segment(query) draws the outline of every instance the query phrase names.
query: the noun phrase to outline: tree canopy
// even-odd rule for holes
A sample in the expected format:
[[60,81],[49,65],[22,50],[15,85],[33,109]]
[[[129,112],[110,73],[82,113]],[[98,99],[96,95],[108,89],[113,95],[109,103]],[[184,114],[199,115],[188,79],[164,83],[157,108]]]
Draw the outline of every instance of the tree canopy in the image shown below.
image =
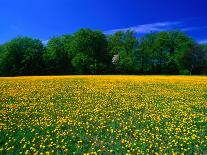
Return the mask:
[[1,75],[33,75],[40,74],[42,73],[42,69],[43,63],[42,56],[44,51],[44,47],[41,41],[37,39],[34,39],[26,37],[18,37],[1,46],[0,71]]
[[0,76],[32,75],[64,74],[175,74],[190,74],[188,75],[197,74],[195,75],[207,74],[207,45],[202,45],[197,43],[190,37],[186,34],[180,31],[167,31],[147,34],[141,37],[137,37],[137,34],[132,31],[124,31],[117,32],[111,35],[106,35],[100,31],[88,29],[80,29],[80,30],[70,35],[64,35],[50,39],[47,45],[44,45],[40,40],[27,37],[18,37],[0,46]]
[[45,64],[45,71],[49,74],[68,74],[72,72],[72,68],[70,60],[72,59],[71,55],[70,54],[70,45],[72,40],[72,36],[68,35],[64,35],[64,36],[52,38],[48,43],[45,52],[43,53],[43,57]]
[[93,31],[89,29],[81,29],[73,35],[73,39],[71,43],[71,51],[73,56],[72,63],[73,66],[78,74],[99,74],[103,73],[106,69],[108,63],[107,62],[107,40],[105,35],[100,31]]

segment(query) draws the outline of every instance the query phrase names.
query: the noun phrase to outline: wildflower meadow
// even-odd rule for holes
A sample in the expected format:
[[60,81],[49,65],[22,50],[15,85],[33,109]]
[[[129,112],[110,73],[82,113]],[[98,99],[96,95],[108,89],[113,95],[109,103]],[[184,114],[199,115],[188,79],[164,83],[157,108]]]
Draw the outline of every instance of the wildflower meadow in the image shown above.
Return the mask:
[[183,76],[58,76],[42,77],[38,76],[36,77],[26,77],[0,78],[0,154],[8,154],[12,155],[27,154],[85,154],[85,155],[108,154],[168,154],[207,154],[207,77],[191,76],[193,77]]

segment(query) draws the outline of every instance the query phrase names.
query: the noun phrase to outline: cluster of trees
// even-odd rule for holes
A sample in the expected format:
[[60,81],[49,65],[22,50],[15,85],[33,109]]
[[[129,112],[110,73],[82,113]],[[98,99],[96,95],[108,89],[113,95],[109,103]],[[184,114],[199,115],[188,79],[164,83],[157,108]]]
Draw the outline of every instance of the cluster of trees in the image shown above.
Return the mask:
[[79,31],[71,35],[65,35],[53,38],[45,45],[39,40],[26,37],[18,37],[0,46],[0,75],[3,76],[30,75],[41,75],[64,74],[175,74],[207,74],[207,45],[202,45],[198,44],[191,38],[184,33],[179,31],[171,31],[155,33],[151,33],[139,38],[137,38],[135,33],[131,31],[122,32],[118,32],[112,35],[106,35],[99,31],[95,31],[88,29],[80,29]]

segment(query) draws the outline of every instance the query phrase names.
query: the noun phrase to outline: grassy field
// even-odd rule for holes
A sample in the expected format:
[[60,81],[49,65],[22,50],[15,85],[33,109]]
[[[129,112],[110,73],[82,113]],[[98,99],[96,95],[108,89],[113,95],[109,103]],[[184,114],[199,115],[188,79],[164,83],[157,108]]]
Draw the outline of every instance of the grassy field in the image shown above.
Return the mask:
[[89,155],[102,154],[195,154],[203,154],[207,153],[207,77],[164,76],[59,76],[55,77],[30,77],[0,78],[0,154],[85,154]]

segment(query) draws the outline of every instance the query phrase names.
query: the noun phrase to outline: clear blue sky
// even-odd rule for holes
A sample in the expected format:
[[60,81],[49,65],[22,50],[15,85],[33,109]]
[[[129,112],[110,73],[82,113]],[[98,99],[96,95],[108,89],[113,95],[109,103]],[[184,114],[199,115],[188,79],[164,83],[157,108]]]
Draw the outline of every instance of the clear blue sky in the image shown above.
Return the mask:
[[0,43],[3,43],[19,35],[24,36],[28,36],[40,39],[44,41],[49,39],[52,37],[64,34],[69,34],[74,32],[81,28],[85,28],[98,29],[103,31],[106,33],[112,33],[118,30],[123,30],[132,29],[141,35],[151,31],[157,31],[175,29],[180,29],[191,35],[196,40],[200,42],[207,42],[207,0],[0,0]]

